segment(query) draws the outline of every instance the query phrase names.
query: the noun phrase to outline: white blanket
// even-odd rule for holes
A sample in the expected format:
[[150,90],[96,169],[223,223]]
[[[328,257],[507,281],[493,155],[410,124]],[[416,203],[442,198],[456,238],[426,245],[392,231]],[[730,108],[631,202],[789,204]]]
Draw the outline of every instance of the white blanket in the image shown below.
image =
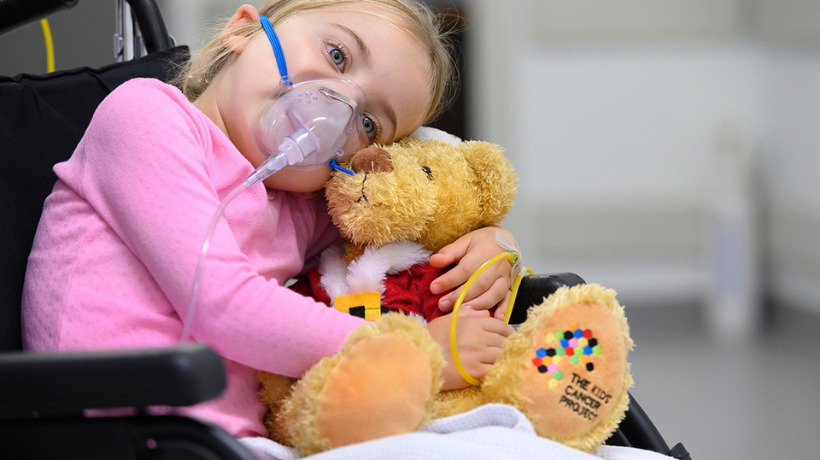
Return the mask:
[[[485,460],[526,459],[575,460],[669,460],[670,457],[639,449],[602,446],[593,454],[588,454],[537,436],[531,424],[521,412],[510,406],[498,404],[490,404],[461,415],[435,420],[419,431],[335,449],[311,456],[312,460],[424,459],[439,460],[452,459]],[[265,438],[245,438],[239,440],[261,460],[294,460],[302,458],[297,450],[285,447]]]

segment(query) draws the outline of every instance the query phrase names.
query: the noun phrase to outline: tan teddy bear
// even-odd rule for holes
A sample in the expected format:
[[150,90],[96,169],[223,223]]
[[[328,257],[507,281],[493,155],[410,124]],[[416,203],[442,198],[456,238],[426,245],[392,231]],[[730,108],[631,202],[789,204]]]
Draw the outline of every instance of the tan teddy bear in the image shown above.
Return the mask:
[[261,372],[259,399],[270,408],[266,421],[272,440],[295,447],[306,455],[345,445],[415,431],[434,418],[463,413],[485,403],[509,403],[528,416],[539,435],[590,452],[614,431],[627,409],[631,379],[626,353],[632,346],[626,319],[612,292],[594,284],[563,288],[532,309],[516,333],[505,341],[501,356],[478,387],[442,392],[439,373],[451,351],[441,349],[429,335],[423,324],[441,314],[428,285],[439,273],[426,267],[428,256],[471,230],[500,222],[512,206],[517,177],[499,147],[485,142],[451,142],[410,138],[384,147],[370,147],[354,154],[349,166],[354,174],[336,173],[325,188],[332,218],[348,241],[343,254],[336,250],[325,251],[319,271],[311,272],[312,284],[304,283],[296,289],[345,311],[376,321],[353,332],[337,355],[323,359],[298,380]]

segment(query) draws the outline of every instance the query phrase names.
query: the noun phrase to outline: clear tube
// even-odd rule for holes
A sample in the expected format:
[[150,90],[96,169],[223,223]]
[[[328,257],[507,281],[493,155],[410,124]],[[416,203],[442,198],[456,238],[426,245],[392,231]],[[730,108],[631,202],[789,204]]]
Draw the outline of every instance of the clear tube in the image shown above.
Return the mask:
[[225,209],[231,201],[243,191],[249,188],[244,182],[229,193],[222,201],[214,214],[208,227],[205,239],[201,248],[191,294],[189,306],[183,322],[183,330],[179,342],[184,343],[188,342],[190,338],[190,334],[197,305],[199,292],[204,270],[205,263],[211,240],[216,227],[223,214]]
[[204,272],[205,264],[211,240],[216,227],[229,203],[243,191],[261,182],[274,173],[289,165],[285,153],[280,152],[269,158],[244,180],[242,184],[233,189],[222,201],[213,215],[207,230],[204,242],[201,248],[188,308],[183,323],[183,330],[179,342],[184,343],[189,341],[194,318],[198,303],[198,297]]
[[273,156],[269,157],[251,174],[244,180],[244,185],[249,188],[261,182],[274,173],[280,170],[289,164],[288,157],[281,151]]

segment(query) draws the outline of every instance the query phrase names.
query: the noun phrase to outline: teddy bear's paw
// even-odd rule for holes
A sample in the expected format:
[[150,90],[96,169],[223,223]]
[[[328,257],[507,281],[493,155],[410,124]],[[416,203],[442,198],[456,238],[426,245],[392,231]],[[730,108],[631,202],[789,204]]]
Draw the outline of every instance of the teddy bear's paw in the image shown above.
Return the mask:
[[361,327],[352,334],[343,348],[336,356],[322,361],[305,375],[294,391],[292,412],[299,413],[300,420],[292,426],[292,442],[305,455],[337,447],[414,431],[429,421],[431,401],[441,386],[439,375],[443,362],[441,351],[418,320],[399,314],[390,314],[382,317],[374,324]]
[[626,354],[633,346],[622,307],[615,301],[615,292],[596,285],[581,285],[570,288],[561,288],[542,304],[531,309],[528,318],[515,335],[508,340],[501,358],[485,379],[483,392],[491,398],[493,393],[499,394],[500,402],[509,402],[518,407],[531,419],[537,432],[541,435],[585,451],[591,451],[607,439],[623,418],[628,405],[628,390],[632,383]]

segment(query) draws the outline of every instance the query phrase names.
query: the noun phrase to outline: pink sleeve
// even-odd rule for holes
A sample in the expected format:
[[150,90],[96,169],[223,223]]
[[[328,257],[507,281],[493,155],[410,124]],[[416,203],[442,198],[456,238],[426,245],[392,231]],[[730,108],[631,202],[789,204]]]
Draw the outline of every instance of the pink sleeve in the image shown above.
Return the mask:
[[[204,233],[221,197],[217,196],[208,159],[210,144],[208,127],[205,120],[187,113],[185,107],[169,96],[174,88],[150,87],[155,94],[147,94],[145,89],[116,91],[101,105],[86,135],[85,166],[82,182],[83,194],[146,267],[180,316],[185,317]],[[339,313],[257,274],[240,247],[223,216],[212,238],[191,337],[213,347],[224,357],[251,367],[296,377],[320,359],[337,351],[350,331],[364,323],[360,319]],[[318,243],[329,244],[334,238],[325,225],[317,223]],[[238,199],[253,199],[253,194],[266,194],[261,186],[242,192]]]

